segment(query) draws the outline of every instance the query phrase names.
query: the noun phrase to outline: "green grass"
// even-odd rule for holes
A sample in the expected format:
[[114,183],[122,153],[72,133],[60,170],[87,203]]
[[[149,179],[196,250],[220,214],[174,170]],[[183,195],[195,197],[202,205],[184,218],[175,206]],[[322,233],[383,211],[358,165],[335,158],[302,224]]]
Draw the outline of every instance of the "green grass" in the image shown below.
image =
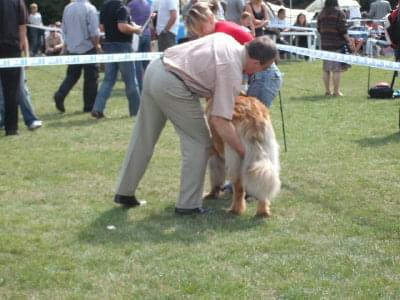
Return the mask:
[[[66,100],[67,113],[63,115],[56,113],[51,97],[63,78],[65,69],[61,67],[29,68],[28,78],[36,111],[44,122],[44,127],[36,132],[28,132],[22,123],[19,137],[0,137],[0,299],[321,299],[400,299],[400,166],[400,137],[398,125],[398,100],[370,100],[366,97],[368,69],[355,66],[344,74],[342,84],[345,98],[325,98],[321,77],[321,62],[284,62],[279,66],[285,74],[282,93],[289,152],[284,152],[278,100],[273,104],[272,115],[278,140],[281,145],[282,191],[272,206],[273,216],[266,220],[254,219],[256,205],[253,201],[244,215],[236,217],[224,212],[230,200],[208,200],[205,205],[215,207],[215,213],[207,216],[176,217],[173,210],[179,187],[180,160],[178,139],[170,123],[164,130],[151,163],[137,193],[139,197],[147,200],[149,205],[127,211],[115,206],[112,201],[116,181],[130,137],[133,120],[128,117],[128,108],[122,84],[118,83],[105,111],[109,119],[97,121],[82,113],[82,85],[78,84]],[[372,83],[391,79],[391,72],[372,70]],[[114,225],[116,230],[108,230],[107,225]]]

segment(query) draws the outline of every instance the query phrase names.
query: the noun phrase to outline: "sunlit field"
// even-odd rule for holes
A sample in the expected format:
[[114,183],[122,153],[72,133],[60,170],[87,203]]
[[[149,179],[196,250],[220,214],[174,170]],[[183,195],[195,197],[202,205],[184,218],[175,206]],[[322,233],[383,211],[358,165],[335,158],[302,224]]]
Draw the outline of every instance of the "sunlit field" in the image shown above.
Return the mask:
[[[400,299],[400,161],[399,100],[372,100],[367,98],[367,68],[353,67],[343,75],[342,91],[346,96],[338,98],[324,96],[321,62],[283,61],[279,66],[284,74],[282,100],[288,152],[284,148],[279,98],[275,99],[271,112],[275,129],[281,148],[282,191],[272,205],[272,216],[267,219],[254,218],[256,203],[250,202],[244,216],[234,216],[225,212],[231,199],[207,200],[204,205],[214,208],[214,213],[204,216],[175,216],[174,207],[179,189],[180,155],[178,139],[170,123],[163,132],[150,165],[137,193],[138,198],[148,201],[148,205],[126,211],[113,203],[115,185],[135,120],[128,116],[128,107],[122,82],[118,82],[105,111],[107,119],[97,120],[82,112],[82,82],[78,83],[65,102],[67,112],[61,115],[56,111],[52,97],[64,77],[65,67],[28,68],[27,73],[35,109],[45,126],[34,132],[27,131],[21,119],[19,137],[4,137],[4,131],[0,131],[0,299],[320,299]],[[371,73],[371,83],[391,80],[392,72],[373,69]]]

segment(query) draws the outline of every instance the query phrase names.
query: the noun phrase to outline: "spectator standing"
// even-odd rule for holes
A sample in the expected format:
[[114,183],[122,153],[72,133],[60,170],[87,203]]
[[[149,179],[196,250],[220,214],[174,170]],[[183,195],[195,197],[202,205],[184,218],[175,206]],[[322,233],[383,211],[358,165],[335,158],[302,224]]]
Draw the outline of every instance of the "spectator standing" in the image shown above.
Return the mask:
[[256,37],[261,36],[265,34],[264,29],[268,24],[269,23],[267,9],[268,9],[265,3],[261,0],[250,0],[248,4],[245,6],[245,10],[251,14],[252,15],[253,25],[254,23]]
[[[42,44],[43,30],[35,27],[29,27],[30,45],[31,50],[31,54],[32,56],[36,56],[41,48]],[[30,5],[30,12],[28,18],[28,23],[35,26],[43,26],[42,17],[40,13],[38,11],[38,6],[35,2]]]
[[240,19],[245,5],[244,0],[228,0],[226,1],[225,20],[230,21],[240,25]]
[[[25,3],[21,0],[0,0],[0,58],[4,58],[21,57],[21,51],[27,51],[27,46],[26,37],[27,31],[26,27],[27,21],[27,13]],[[5,135],[14,135],[18,134],[18,112],[17,97],[18,85],[20,81],[21,72],[21,68],[0,68],[0,81],[2,82],[4,97],[4,107],[5,113],[4,115]]]
[[[51,30],[45,41],[46,49],[45,54],[49,56],[54,55],[60,55],[63,49],[64,43],[61,33],[60,33],[56,30]],[[56,29],[56,25],[52,24],[50,27],[54,29]]]
[[[21,75],[17,93],[17,101],[20,108],[23,119],[25,124],[29,130],[36,130],[42,126],[42,121],[38,119],[38,118],[34,112],[32,105],[30,94],[25,75],[25,72],[22,68],[22,73]],[[2,86],[0,80],[0,128],[3,128],[4,124],[4,98]]]
[[225,20],[225,13],[224,8],[220,0],[209,0],[209,6],[211,10],[217,19],[218,20]]
[[[107,0],[101,8],[100,15],[100,24],[101,30],[105,32],[105,39],[103,45],[104,53],[129,53],[133,52],[132,44],[133,38],[133,34],[141,34],[141,27],[132,22],[128,7],[124,5],[121,0]],[[135,116],[139,110],[140,99],[135,80],[135,64],[131,61],[125,62],[105,63],[105,73],[103,81],[99,89],[92,112],[92,116],[98,119],[105,117],[104,110],[108,99],[117,80],[118,70],[120,70],[125,84],[125,91],[128,99],[130,116]]]
[[240,24],[244,31],[251,33],[252,36],[255,37],[255,30],[254,25],[252,21],[252,17],[250,13],[246,11],[244,11],[241,16],[240,20]]
[[195,4],[200,0],[189,0],[185,6],[183,7],[182,11],[182,15],[183,19],[185,19],[187,14],[190,10],[194,4]]
[[[22,116],[25,124],[29,130],[36,130],[42,126],[42,121],[38,119],[33,109],[31,100],[30,93],[27,83],[25,68],[21,68],[21,75],[17,93],[17,101],[21,111]],[[25,56],[29,57],[29,44],[26,36],[25,39],[26,45],[24,51]],[[4,120],[4,108],[1,115]],[[3,103],[4,105],[4,98]]]
[[160,0],[155,2],[153,11],[157,11],[157,19],[156,32],[158,36],[158,48],[161,53],[168,48],[175,45],[179,27],[179,0]]
[[391,12],[391,7],[389,2],[385,0],[376,0],[375,2],[371,3],[370,10],[368,14],[369,18],[374,19],[381,19],[386,15]]
[[[298,27],[302,27],[309,28],[309,26],[307,22],[306,15],[302,13],[299,13],[294,24],[294,26]],[[307,37],[305,36],[297,36],[296,39],[297,46],[305,48],[309,47],[308,46]],[[296,31],[303,31],[300,29],[296,29]]]
[[[99,22],[96,8],[91,4],[89,0],[76,0],[65,7],[63,14],[62,29],[65,39],[65,47],[69,55],[96,54],[100,49],[99,39],[100,35],[99,30]],[[65,112],[64,101],[70,91],[79,79],[83,69],[84,73],[83,102],[84,102],[83,112],[91,112],[97,93],[99,70],[97,64],[82,64],[80,65],[68,65],[66,77],[57,91],[54,96],[56,107],[61,113]]]
[[[326,0],[324,7],[318,17],[317,26],[321,39],[321,49],[334,52],[343,53],[343,47],[347,44],[354,51],[354,44],[347,32],[347,26],[346,17],[343,11],[338,7],[338,0]],[[325,95],[330,96],[343,96],[340,90],[340,85],[341,73],[347,70],[351,66],[339,62],[323,60],[323,80],[325,87]],[[330,86],[331,80],[333,84],[333,94]]]
[[[143,26],[149,18],[151,13],[151,9],[150,5],[147,0],[132,0],[128,5],[133,22],[138,25]],[[150,52],[151,48],[151,34],[149,26],[145,27],[147,28],[143,28],[143,31],[139,38],[138,47],[137,52]],[[136,76],[140,92],[142,91],[143,79],[143,74],[149,62],[150,61],[145,60],[141,61],[136,61],[135,64]]]

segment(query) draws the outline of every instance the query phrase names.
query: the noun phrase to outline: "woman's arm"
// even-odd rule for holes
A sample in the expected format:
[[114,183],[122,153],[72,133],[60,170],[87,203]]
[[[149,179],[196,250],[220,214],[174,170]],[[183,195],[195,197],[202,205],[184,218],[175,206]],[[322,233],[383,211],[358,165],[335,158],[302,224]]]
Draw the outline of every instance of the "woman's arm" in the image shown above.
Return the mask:
[[341,11],[340,11],[338,16],[337,29],[339,33],[341,33],[343,38],[349,46],[352,51],[356,50],[355,49],[354,40],[351,38],[349,36],[347,32],[347,23],[345,14]]
[[250,13],[252,17],[252,21],[253,23],[255,28],[259,28],[265,26],[268,22],[268,18],[266,12],[266,10],[264,10],[265,14],[264,14],[265,16],[263,20],[260,20],[256,19],[251,8],[250,4],[247,4],[245,8],[245,12],[246,11]]

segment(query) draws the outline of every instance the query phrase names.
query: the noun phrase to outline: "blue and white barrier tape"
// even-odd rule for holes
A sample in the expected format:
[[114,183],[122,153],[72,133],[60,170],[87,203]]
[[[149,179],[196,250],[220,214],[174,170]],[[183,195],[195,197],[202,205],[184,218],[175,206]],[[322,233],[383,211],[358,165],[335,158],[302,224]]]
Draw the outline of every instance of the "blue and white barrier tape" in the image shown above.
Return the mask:
[[42,26],[30,24],[27,24],[28,27],[30,27],[49,31],[53,31],[62,32],[62,30],[60,28],[47,26]]
[[306,27],[297,26],[286,24],[282,24],[271,22],[268,26],[268,30],[269,28],[284,29],[290,29],[304,31],[314,31],[318,30],[316,28]]
[[[12,58],[0,59],[0,68],[21,67],[49,66],[60,65],[89,64],[87,63],[105,63],[116,62],[135,61],[152,60],[160,57],[163,53],[159,52],[149,52],[147,53],[131,53],[109,54],[79,55],[52,56],[44,57]],[[280,44],[277,44],[278,49],[304,56],[326,60],[341,62],[353,65],[357,65],[389,70],[400,70],[400,63],[384,60],[371,58],[367,57],[343,54],[335,52],[316,50]]]
[[400,71],[400,63],[396,62],[366,57],[353,55],[343,54],[335,52],[326,51],[318,50],[314,50],[306,48],[291,46],[281,44],[277,44],[277,48],[280,50],[289,52],[304,56],[326,60],[347,63],[347,64],[364,66],[382,69],[396,71]]
[[[355,18],[351,19],[347,19],[346,22],[349,23],[362,22],[366,22],[370,21],[374,23],[382,23],[386,21],[386,16],[385,16],[381,19],[367,19],[369,18],[363,19]],[[317,20],[312,20],[307,23],[311,24],[316,24],[317,22]]]
[[152,60],[161,56],[163,54],[160,52],[145,52],[141,53],[131,53],[109,54],[78,55],[46,56],[48,57],[29,57],[0,59],[0,68],[21,67],[49,66],[62,65],[88,64],[93,63],[105,63],[116,62],[137,61],[141,61]]

